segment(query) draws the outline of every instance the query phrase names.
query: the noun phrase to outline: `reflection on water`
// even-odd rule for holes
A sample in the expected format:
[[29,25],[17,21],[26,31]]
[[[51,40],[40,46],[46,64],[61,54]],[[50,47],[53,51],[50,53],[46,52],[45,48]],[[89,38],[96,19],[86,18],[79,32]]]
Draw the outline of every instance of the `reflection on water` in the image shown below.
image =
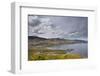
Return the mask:
[[[65,50],[67,52],[73,53],[76,54],[80,54],[83,58],[87,58],[88,56],[88,47],[87,43],[77,43],[75,44],[68,44],[58,45],[50,47],[48,48],[50,49],[54,49],[58,50],[56,49]],[[69,49],[71,50],[68,50]]]

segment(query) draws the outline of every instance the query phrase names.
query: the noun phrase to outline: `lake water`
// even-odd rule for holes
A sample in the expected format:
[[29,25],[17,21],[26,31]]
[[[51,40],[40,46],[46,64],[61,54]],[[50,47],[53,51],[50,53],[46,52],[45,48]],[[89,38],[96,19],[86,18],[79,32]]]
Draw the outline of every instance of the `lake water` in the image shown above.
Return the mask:
[[58,45],[51,47],[48,48],[50,49],[63,50],[65,50],[67,52],[66,48],[67,49],[72,49],[74,50],[69,53],[80,54],[83,58],[87,58],[88,56],[88,47],[87,43],[77,43],[75,44],[68,44]]

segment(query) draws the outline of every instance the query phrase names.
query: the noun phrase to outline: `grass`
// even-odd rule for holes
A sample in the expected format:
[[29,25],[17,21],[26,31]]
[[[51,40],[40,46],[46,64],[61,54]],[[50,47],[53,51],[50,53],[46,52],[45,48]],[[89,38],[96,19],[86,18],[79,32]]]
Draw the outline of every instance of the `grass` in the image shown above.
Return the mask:
[[36,60],[50,60],[63,59],[77,59],[81,58],[80,54],[75,54],[67,53],[63,50],[53,50],[45,48],[32,48],[28,50],[28,59],[29,61]]

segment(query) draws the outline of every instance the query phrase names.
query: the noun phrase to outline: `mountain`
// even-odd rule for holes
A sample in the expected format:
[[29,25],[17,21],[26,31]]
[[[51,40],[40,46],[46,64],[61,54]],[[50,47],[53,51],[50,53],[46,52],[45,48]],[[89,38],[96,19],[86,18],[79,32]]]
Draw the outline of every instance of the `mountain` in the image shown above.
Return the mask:
[[31,40],[46,40],[48,39],[40,37],[34,36],[28,36],[28,39]]
[[79,42],[88,43],[86,42],[88,41],[84,40],[72,39],[74,40],[70,39],[58,38],[44,38],[36,36],[28,36],[29,41],[30,40],[35,40],[33,41],[37,40],[35,41],[39,40],[37,41],[45,40],[49,40],[53,41],[54,40],[59,41],[57,40],[62,41],[72,41],[76,42],[74,41]]
[[28,46],[30,47],[34,47],[32,46],[37,47],[41,47],[50,46],[64,44],[69,44],[82,43],[87,43],[87,41],[81,40],[73,40],[67,39],[53,38],[45,38],[34,36],[28,36]]

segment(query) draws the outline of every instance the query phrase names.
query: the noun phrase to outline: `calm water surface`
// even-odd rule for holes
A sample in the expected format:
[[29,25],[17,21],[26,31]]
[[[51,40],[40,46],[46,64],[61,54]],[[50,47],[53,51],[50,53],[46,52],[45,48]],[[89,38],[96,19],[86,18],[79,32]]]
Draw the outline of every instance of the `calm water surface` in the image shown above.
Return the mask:
[[72,49],[74,50],[69,53],[80,54],[83,58],[87,58],[88,56],[88,47],[87,43],[77,43],[75,44],[68,44],[58,45],[51,47],[48,48],[50,49],[63,50],[65,50],[67,52],[66,48],[67,49]]

